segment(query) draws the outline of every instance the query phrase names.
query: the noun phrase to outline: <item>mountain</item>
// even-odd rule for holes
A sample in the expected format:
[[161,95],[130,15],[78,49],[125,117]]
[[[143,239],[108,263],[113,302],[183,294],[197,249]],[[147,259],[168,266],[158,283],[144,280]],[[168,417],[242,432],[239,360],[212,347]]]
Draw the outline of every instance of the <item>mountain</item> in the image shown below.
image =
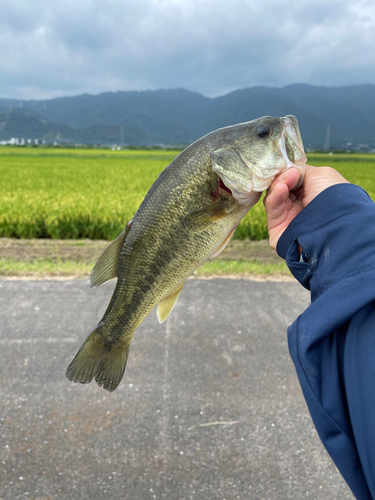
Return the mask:
[[142,145],[166,144],[170,145],[187,144],[215,129],[267,115],[282,116],[293,113],[298,119],[306,149],[342,149],[351,148],[373,150],[375,146],[375,85],[359,85],[344,87],[329,87],[294,84],[282,88],[254,87],[238,90],[216,98],[208,98],[194,92],[178,89],[135,92],[109,92],[98,95],[84,95],[46,100],[21,101],[8,99],[0,99],[0,140],[8,140],[12,137],[67,141],[93,142]]
[[43,138],[46,140],[53,140],[57,137],[61,136],[67,139],[74,139],[76,131],[61,123],[50,122],[27,108],[20,108],[4,107],[0,107],[0,140],[8,140],[12,137],[35,138]]

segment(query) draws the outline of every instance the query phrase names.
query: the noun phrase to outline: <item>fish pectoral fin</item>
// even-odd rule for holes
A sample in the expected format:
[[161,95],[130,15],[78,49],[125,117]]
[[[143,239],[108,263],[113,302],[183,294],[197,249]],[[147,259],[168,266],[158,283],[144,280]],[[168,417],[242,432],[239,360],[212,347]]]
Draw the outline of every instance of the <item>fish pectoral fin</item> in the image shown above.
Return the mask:
[[247,165],[236,151],[223,148],[220,148],[210,153],[213,171],[219,176],[227,187],[232,190],[234,189],[241,192],[250,192],[253,186],[252,177],[251,166]]
[[125,240],[127,232],[129,231],[130,225],[107,247],[98,260],[91,273],[90,280],[90,287],[96,287],[112,279],[116,278],[116,270],[117,262]]
[[159,323],[163,323],[166,320],[173,309],[177,301],[181,291],[185,283],[183,283],[180,287],[175,290],[158,304],[157,316]]
[[218,202],[212,204],[203,208],[192,212],[185,216],[182,220],[182,224],[186,227],[194,226],[198,230],[203,230],[210,226],[213,223],[223,218],[229,214],[233,208],[233,204],[232,207],[229,199],[224,198]]
[[232,230],[230,232],[223,241],[220,245],[210,257],[211,258],[217,257],[226,247],[229,243],[237,228],[237,226]]

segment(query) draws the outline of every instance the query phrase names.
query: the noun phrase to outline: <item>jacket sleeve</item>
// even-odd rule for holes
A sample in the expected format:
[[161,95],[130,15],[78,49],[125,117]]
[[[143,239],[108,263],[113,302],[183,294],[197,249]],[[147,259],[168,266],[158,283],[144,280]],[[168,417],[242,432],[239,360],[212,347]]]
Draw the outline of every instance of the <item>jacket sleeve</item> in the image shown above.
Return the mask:
[[[375,498],[375,205],[363,189],[351,184],[340,184],[328,188],[313,200],[290,224],[278,242],[277,251],[286,261],[291,272],[302,285],[311,291],[311,304],[288,329],[289,348],[311,416],[322,441],[356,498],[363,500]],[[298,242],[309,258],[309,263],[299,263]]]

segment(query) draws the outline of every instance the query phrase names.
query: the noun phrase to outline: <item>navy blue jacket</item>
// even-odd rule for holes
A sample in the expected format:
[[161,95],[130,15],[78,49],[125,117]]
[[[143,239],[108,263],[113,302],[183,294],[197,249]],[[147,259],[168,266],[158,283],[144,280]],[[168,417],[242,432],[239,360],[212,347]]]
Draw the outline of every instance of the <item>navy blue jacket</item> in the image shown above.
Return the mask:
[[[289,348],[309,410],[321,440],[357,499],[364,500],[375,499],[375,204],[363,189],[351,184],[339,184],[326,189],[309,204],[290,224],[279,240],[277,247],[278,254],[285,259],[291,272],[302,285],[311,291],[311,304],[288,329]],[[298,241],[309,258],[309,263],[299,263]]]

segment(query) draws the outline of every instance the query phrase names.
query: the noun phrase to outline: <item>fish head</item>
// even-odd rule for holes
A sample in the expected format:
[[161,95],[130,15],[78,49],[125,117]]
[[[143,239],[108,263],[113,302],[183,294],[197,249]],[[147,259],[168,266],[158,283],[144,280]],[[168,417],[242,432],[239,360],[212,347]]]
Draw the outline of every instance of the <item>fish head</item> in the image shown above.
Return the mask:
[[307,158],[305,154],[297,120],[294,116],[289,115],[282,118],[278,118],[266,116],[249,122],[218,130],[216,139],[212,143],[210,153],[213,171],[218,175],[226,187],[231,191],[234,198],[242,204],[249,205],[253,203],[255,193],[260,193],[268,188],[275,177],[289,168],[294,167],[300,171],[300,179],[295,189],[302,187],[304,176],[304,169]]

